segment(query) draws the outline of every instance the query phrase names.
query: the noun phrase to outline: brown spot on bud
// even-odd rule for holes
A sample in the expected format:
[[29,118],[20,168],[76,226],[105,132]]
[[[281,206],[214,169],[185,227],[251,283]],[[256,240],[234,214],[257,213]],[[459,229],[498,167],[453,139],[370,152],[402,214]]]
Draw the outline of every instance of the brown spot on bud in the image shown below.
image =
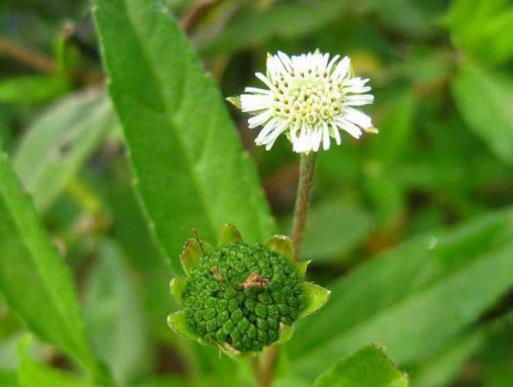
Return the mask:
[[219,281],[224,281],[224,279],[216,266],[215,266],[211,268],[211,271],[215,278]]
[[241,283],[241,287],[246,289],[247,288],[261,288],[265,287],[269,284],[269,280],[266,279],[261,277],[258,273],[254,272],[248,276],[246,280],[245,280]]

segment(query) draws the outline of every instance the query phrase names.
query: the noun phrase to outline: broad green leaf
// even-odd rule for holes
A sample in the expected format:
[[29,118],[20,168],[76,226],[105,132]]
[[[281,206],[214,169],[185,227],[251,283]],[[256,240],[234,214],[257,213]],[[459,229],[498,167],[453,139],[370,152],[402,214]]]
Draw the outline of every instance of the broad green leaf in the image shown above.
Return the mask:
[[103,376],[86,339],[71,274],[47,236],[37,217],[29,195],[20,186],[5,153],[0,156],[0,287],[10,308],[16,312],[32,331],[44,340],[56,345],[72,357],[88,371],[98,377]]
[[98,260],[92,270],[86,287],[84,319],[97,352],[101,358],[109,367],[115,381],[121,385],[126,385],[149,372],[151,357],[149,335],[145,312],[142,302],[142,295],[134,276],[124,261],[120,250],[115,242],[107,240],[101,242],[97,256]]
[[205,73],[198,58],[179,29],[174,18],[155,0],[95,0],[95,17],[100,36],[105,66],[110,79],[108,88],[123,126],[136,180],[136,187],[142,199],[150,224],[170,259],[175,274],[182,272],[178,256],[184,241],[189,236],[193,227],[198,229],[203,240],[215,240],[217,232],[224,223],[235,224],[249,242],[261,241],[273,232],[274,225],[259,185],[255,169],[247,153],[243,152],[235,128],[231,122],[222,98],[214,83]]
[[490,215],[453,230],[417,237],[380,257],[360,266],[347,276],[329,287],[332,291],[330,301],[319,311],[308,318],[299,322],[296,334],[288,346],[290,363],[296,372],[308,377],[313,377],[338,357],[343,356],[372,341],[385,344],[394,360],[402,363],[416,360],[435,352],[451,341],[453,337],[493,306],[499,297],[513,287],[513,242],[513,210],[507,210]]
[[76,173],[98,145],[102,139],[116,123],[115,117],[110,103],[103,94],[96,92],[69,96],[57,103],[39,118],[29,129],[27,134],[19,146],[14,162],[15,169],[24,185],[33,196],[36,206],[41,210],[47,209],[65,188],[71,177]]
[[29,76],[21,76],[5,79],[0,82],[0,102],[7,103],[14,103],[25,104],[38,103],[46,101],[63,94],[69,90],[70,86],[69,82],[65,77],[42,75],[33,75]]
[[467,124],[479,137],[485,141],[493,152],[503,160],[509,163],[513,163],[513,111],[511,107],[513,103],[513,78],[509,74],[494,72],[477,66],[469,61],[460,63],[460,68],[452,84],[452,89],[457,106]]
[[347,358],[338,362],[336,366],[331,370],[324,373],[315,381],[314,387],[409,387],[409,381],[407,375],[397,369],[390,359],[386,356],[381,348],[377,346],[369,346],[361,349]]

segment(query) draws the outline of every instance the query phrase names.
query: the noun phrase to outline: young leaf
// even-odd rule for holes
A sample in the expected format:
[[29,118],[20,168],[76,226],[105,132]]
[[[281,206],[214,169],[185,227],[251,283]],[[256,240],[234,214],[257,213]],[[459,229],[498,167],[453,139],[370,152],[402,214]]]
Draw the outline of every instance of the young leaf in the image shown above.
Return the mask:
[[14,162],[15,169],[24,185],[33,196],[36,207],[41,210],[47,209],[64,189],[69,180],[79,169],[110,129],[117,123],[110,103],[103,94],[96,92],[74,95],[60,101],[38,119],[29,130],[18,149]]
[[72,278],[67,268],[48,238],[37,217],[29,195],[20,186],[5,154],[0,156],[0,288],[9,306],[16,312],[32,331],[45,340],[58,346],[73,358],[91,373],[98,377],[102,376],[99,366],[86,340]]
[[274,225],[262,193],[254,167],[248,155],[242,151],[241,145],[222,98],[213,81],[204,72],[197,57],[173,18],[157,0],[95,0],[95,17],[100,37],[105,66],[110,79],[109,90],[123,127],[139,192],[147,214],[155,233],[168,255],[175,273],[182,272],[178,258],[180,248],[194,226],[205,240],[214,240],[218,229],[227,222],[237,225],[245,239],[251,242],[260,241],[273,232]]
[[466,61],[461,64],[457,75],[452,84],[452,89],[457,106],[464,119],[472,131],[486,142],[490,148],[499,158],[509,163],[513,163],[513,111],[511,107],[513,103],[513,79],[510,74],[493,72]]
[[308,378],[316,375],[337,357],[348,353],[369,342],[377,342],[385,344],[395,360],[401,362],[413,361],[436,351],[451,341],[453,337],[493,306],[497,299],[513,287],[513,245],[512,241],[513,231],[513,211],[509,210],[488,216],[451,231],[418,237],[385,254],[381,257],[363,265],[330,287],[332,294],[328,304],[297,326],[295,338],[288,344],[290,363],[294,370]]
[[324,373],[315,381],[314,387],[409,387],[409,381],[407,375],[398,370],[389,358],[384,354],[382,349],[377,346],[368,346],[356,352],[344,360],[338,362],[336,366],[331,370]]

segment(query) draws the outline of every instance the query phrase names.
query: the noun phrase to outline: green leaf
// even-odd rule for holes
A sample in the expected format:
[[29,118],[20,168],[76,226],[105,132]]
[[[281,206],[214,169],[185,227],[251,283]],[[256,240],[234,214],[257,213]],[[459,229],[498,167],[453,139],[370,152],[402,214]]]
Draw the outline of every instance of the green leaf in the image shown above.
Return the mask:
[[95,17],[100,36],[105,66],[110,79],[109,88],[111,96],[122,123],[136,179],[136,188],[140,194],[152,228],[168,255],[175,273],[182,272],[178,258],[180,248],[194,226],[205,240],[214,240],[218,229],[227,222],[236,225],[249,243],[260,241],[273,232],[274,225],[260,187],[255,169],[249,155],[243,152],[238,136],[228,114],[222,98],[212,79],[205,74],[199,60],[171,15],[167,13],[157,0],[95,0]]
[[33,196],[36,206],[41,210],[47,209],[65,188],[71,177],[76,173],[116,122],[110,103],[103,94],[96,92],[84,94],[79,94],[67,97],[54,105],[34,123],[21,143],[16,154],[14,165],[16,171],[24,185]]
[[324,373],[315,381],[314,387],[409,387],[409,381],[407,375],[398,370],[391,360],[386,356],[381,348],[377,346],[369,346],[361,349],[347,358],[338,362],[336,366],[331,370]]
[[460,373],[465,363],[469,357],[473,355],[482,344],[483,340],[483,333],[480,331],[475,331],[459,337],[442,351],[438,352],[428,361],[424,361],[422,365],[422,369],[412,373],[412,379],[416,386],[421,387],[432,387],[449,385],[451,381],[456,379]]
[[501,64],[510,60],[513,56],[513,41],[510,36],[510,31],[513,20],[513,5],[507,0],[457,0],[452,2],[452,5],[445,19],[445,21],[450,30],[452,40],[457,46],[475,59],[481,62],[493,64]]
[[28,76],[21,76],[5,79],[0,82],[0,102],[7,103],[27,104],[38,103],[46,101],[63,94],[70,89],[69,81],[63,77],[43,75],[32,75]]
[[58,346],[92,374],[101,377],[101,372],[95,357],[87,343],[71,274],[47,236],[37,217],[29,195],[20,186],[5,153],[0,158],[0,287],[10,308],[16,312],[32,331],[43,339]]
[[509,163],[513,163],[513,111],[511,107],[513,103],[513,79],[509,74],[494,72],[477,66],[469,61],[462,62],[457,75],[452,84],[452,89],[457,106],[464,119],[472,131],[487,143],[491,150],[500,158]]
[[513,354],[511,350],[513,343],[513,331],[512,327],[513,321],[513,313],[506,303],[507,310],[506,315],[494,323],[491,327],[486,329],[486,336],[484,345],[480,352],[479,357],[482,368],[483,379],[482,382],[485,387],[504,387],[510,384],[513,377],[513,369],[511,365],[513,361]]
[[50,367],[36,362],[28,357],[28,355],[24,353],[24,350],[21,350],[20,359],[20,365],[18,371],[18,387],[67,387],[71,386],[76,387],[94,387],[94,384],[88,382],[71,373],[56,369]]
[[513,287],[513,242],[513,209],[487,216],[450,231],[429,234],[415,238],[371,261],[363,264],[348,275],[330,286],[332,292],[329,303],[318,312],[297,324],[295,337],[287,346],[293,370],[307,378],[314,377],[337,357],[345,355],[370,342],[377,342],[385,344],[394,359],[401,363],[414,361],[438,350],[447,344],[466,327],[492,307],[500,297]]
[[115,381],[121,385],[127,385],[150,371],[151,353],[149,331],[140,289],[134,278],[134,274],[127,265],[118,245],[112,241],[106,240],[100,242],[96,263],[92,268],[86,287],[84,316],[86,324],[96,350],[100,357],[109,367]]
[[328,300],[331,292],[328,290],[320,286],[313,283],[307,282],[303,282],[303,292],[305,296],[306,300],[306,306],[304,310],[303,309],[299,315],[299,319],[313,313],[324,306]]

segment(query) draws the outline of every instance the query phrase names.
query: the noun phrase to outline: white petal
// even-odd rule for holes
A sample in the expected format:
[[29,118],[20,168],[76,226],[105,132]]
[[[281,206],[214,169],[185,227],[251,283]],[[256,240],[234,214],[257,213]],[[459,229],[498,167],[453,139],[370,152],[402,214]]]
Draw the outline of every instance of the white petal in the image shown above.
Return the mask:
[[361,129],[353,123],[343,118],[336,117],[335,121],[340,128],[348,133],[355,138],[358,139],[361,137],[362,133]]
[[350,107],[346,107],[344,110],[343,118],[348,120],[354,123],[360,127],[365,129],[368,128],[373,127],[372,121],[370,117],[366,114],[356,109]]
[[276,89],[275,88],[271,81],[263,74],[261,73],[255,73],[256,77],[260,79],[263,82],[272,90]]
[[332,76],[337,79],[341,79],[345,78],[348,73],[348,72],[350,65],[350,59],[347,55],[338,63],[333,72]]
[[243,94],[240,98],[241,106],[241,110],[244,112],[258,111],[261,110],[271,108],[273,102],[270,96],[258,95]]
[[259,133],[257,137],[255,139],[255,143],[256,141],[257,145],[261,145],[265,143],[265,140],[268,135],[278,126],[279,122],[275,117],[265,124],[265,125]]
[[362,95],[355,95],[345,96],[344,100],[344,104],[348,105],[349,106],[360,106],[370,104],[374,101],[374,96],[369,94],[366,94]]
[[330,145],[330,134],[328,125],[324,120],[322,123],[323,142],[323,149],[325,150],[329,149]]
[[255,116],[248,119],[249,128],[252,129],[258,126],[260,126],[266,123],[267,123],[272,116],[272,110],[267,110]]
[[249,93],[253,93],[258,94],[269,95],[273,93],[270,90],[253,87],[246,87],[245,90],[245,92]]

